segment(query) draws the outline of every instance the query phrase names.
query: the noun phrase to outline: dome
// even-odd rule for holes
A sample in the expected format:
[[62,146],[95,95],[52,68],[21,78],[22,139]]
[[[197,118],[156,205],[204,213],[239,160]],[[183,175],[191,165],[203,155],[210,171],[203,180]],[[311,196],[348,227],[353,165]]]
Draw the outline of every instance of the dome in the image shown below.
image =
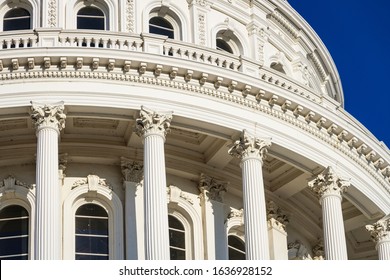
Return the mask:
[[[219,259],[388,259],[390,198],[390,155],[388,149],[344,109],[344,97],[339,75],[329,52],[313,30],[286,1],[206,0],[169,1],[143,0],[40,1],[32,0],[9,1],[1,0],[0,5],[1,26],[0,89],[0,221],[0,259],[184,259],[188,260]],[[16,223],[21,230],[15,234],[11,229]]]

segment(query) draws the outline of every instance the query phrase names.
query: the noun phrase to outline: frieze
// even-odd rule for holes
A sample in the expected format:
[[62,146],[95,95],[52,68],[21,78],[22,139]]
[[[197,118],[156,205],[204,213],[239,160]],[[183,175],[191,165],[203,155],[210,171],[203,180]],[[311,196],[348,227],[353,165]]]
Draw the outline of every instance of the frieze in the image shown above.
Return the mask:
[[[23,79],[62,78],[89,79],[99,79],[138,83],[149,84],[171,88],[175,88],[214,97],[238,104],[246,107],[251,108],[286,122],[307,132],[333,147],[336,148],[356,162],[368,172],[390,193],[390,188],[389,183],[383,179],[390,178],[390,172],[385,171],[389,164],[379,157],[375,162],[381,159],[381,164],[379,169],[374,164],[362,159],[357,151],[356,144],[362,142],[349,132],[350,140],[341,142],[337,137],[332,137],[325,133],[326,129],[325,124],[329,124],[329,120],[322,121],[314,122],[308,123],[287,113],[296,107],[284,106],[279,111],[278,107],[271,108],[252,99],[251,94],[246,97],[236,95],[235,92],[231,93],[223,91],[222,87],[218,90],[204,86],[207,81],[202,84],[197,85],[171,80],[160,79],[156,77],[146,77],[127,73],[84,71],[76,71],[61,69],[58,71],[38,71],[34,70],[19,72],[9,72],[0,74],[0,80],[5,81],[9,81]],[[293,88],[285,85],[285,88],[295,92]],[[264,75],[262,78],[265,82],[270,82]],[[66,62],[66,57],[61,60]],[[284,104],[290,101],[286,100]],[[312,100],[314,103],[318,101]]]

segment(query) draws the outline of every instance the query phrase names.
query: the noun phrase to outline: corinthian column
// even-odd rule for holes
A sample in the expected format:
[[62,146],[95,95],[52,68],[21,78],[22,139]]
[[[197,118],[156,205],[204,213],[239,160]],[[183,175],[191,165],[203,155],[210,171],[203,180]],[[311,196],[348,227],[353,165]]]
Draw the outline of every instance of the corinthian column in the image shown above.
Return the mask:
[[269,259],[269,251],[267,227],[266,207],[264,189],[262,167],[267,149],[271,144],[269,140],[256,138],[250,135],[244,130],[241,135],[239,140],[234,143],[229,150],[229,154],[241,159],[243,186],[244,219],[245,227],[245,235],[246,257],[249,260],[265,260]]
[[330,166],[307,183],[309,187],[317,196],[322,207],[324,237],[325,257],[328,260],[348,260],[347,253],[344,225],[341,204],[342,200],[342,194],[346,191],[350,184],[349,181],[344,180],[335,175]]
[[40,104],[32,102],[32,109],[31,118],[36,128],[37,142],[36,181],[36,202],[35,247],[35,260],[55,260],[61,258],[61,213],[60,192],[58,170],[58,141],[60,130],[64,128],[66,116],[63,112],[64,108],[63,102],[55,104]]
[[136,132],[143,139],[144,147],[144,184],[145,236],[145,258],[148,260],[170,260],[169,247],[169,243],[168,232],[169,234],[166,188],[166,177],[164,147],[165,137],[169,129],[172,118],[172,112],[158,113],[141,107],[140,116],[136,121],[137,123]]
[[368,225],[367,224],[366,229],[370,232],[372,240],[376,243],[376,249],[378,250],[378,254],[379,260],[390,260],[390,214],[389,214],[377,222],[372,225]]

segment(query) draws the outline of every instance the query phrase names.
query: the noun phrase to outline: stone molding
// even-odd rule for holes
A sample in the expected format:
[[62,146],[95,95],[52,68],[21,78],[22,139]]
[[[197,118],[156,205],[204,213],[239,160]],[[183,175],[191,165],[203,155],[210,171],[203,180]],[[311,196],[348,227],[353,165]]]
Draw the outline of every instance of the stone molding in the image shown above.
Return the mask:
[[142,163],[130,160],[124,157],[121,157],[121,171],[123,176],[123,180],[126,181],[132,182],[139,183],[143,180],[144,172],[144,167]]
[[390,215],[388,215],[383,218],[377,222],[371,225],[366,225],[366,229],[370,234],[371,235],[371,239],[376,243],[386,240],[390,242]]
[[88,191],[97,191],[99,186],[102,186],[107,188],[111,190],[113,189],[106,181],[106,179],[99,178],[99,176],[95,175],[89,175],[87,176],[88,177],[75,181],[71,187],[72,190],[81,186],[88,185]]
[[233,156],[241,159],[245,159],[250,157],[254,157],[259,158],[263,161],[266,157],[267,150],[271,145],[271,140],[267,139],[258,138],[250,134],[244,129],[241,134],[239,139],[235,141],[231,146],[230,144],[228,153]]
[[35,184],[31,184],[29,185],[26,183],[22,182],[18,180],[14,177],[10,175],[1,181],[0,182],[0,188],[4,188],[5,191],[10,190],[12,190],[16,187],[14,186],[19,186],[28,189],[33,189],[35,186]]
[[330,195],[335,195],[341,197],[343,193],[347,191],[347,190],[350,185],[350,180],[341,179],[338,175],[337,176],[331,167],[327,167],[323,172],[317,175],[310,180],[309,179],[308,185],[309,189],[315,193],[320,200],[325,196]]
[[50,0],[48,3],[48,22],[47,22],[49,27],[56,27],[57,23],[57,0]]
[[202,173],[200,176],[198,188],[201,193],[202,194],[206,194],[207,197],[211,200],[217,201],[219,202],[223,202],[223,196],[227,191],[228,186],[228,182],[215,179],[215,178],[209,176]]
[[33,102],[31,102],[31,118],[35,127],[39,129],[43,127],[50,127],[60,131],[65,128],[65,124],[66,116],[64,113],[64,102],[60,102],[55,104],[44,104]]
[[172,112],[157,112],[146,108],[142,105],[140,112],[140,117],[136,121],[136,134],[141,137],[144,137],[150,134],[157,134],[161,135],[165,139],[166,134],[169,132],[171,120],[172,120]]

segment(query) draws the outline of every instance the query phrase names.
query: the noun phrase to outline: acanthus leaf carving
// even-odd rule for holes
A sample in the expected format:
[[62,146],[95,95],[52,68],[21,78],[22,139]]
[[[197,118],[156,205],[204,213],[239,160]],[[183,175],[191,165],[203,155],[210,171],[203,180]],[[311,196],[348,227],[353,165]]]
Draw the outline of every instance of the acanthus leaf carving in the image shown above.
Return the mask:
[[159,112],[153,111],[142,106],[140,112],[140,117],[136,121],[136,133],[141,137],[149,133],[155,133],[163,135],[165,137],[169,131],[172,118],[172,112]]
[[209,199],[220,202],[224,201],[223,200],[223,194],[227,192],[228,182],[218,180],[202,173],[200,176],[199,184],[198,187],[199,191],[203,194],[205,193]]
[[144,172],[144,168],[143,164],[140,163],[135,161],[132,161],[123,157],[121,159],[121,171],[123,176],[123,180],[126,181],[139,183],[143,180]]
[[32,106],[31,109],[32,111],[31,116],[33,123],[37,128],[44,127],[52,127],[59,130],[59,131],[65,127],[66,116],[64,113],[64,103],[60,102],[55,104],[42,104],[34,102],[31,102]]
[[263,160],[266,158],[267,149],[272,145],[270,139],[263,139],[255,137],[251,135],[244,129],[241,134],[239,139],[235,141],[231,146],[230,144],[228,153],[233,156],[242,159],[249,157],[257,157]]
[[106,179],[99,178],[97,175],[88,175],[87,178],[85,178],[78,180],[74,182],[71,188],[72,190],[76,188],[81,186],[88,185],[88,191],[97,191],[98,187],[100,186],[105,187],[111,190],[113,189],[106,181]]
[[376,243],[385,239],[390,241],[390,214],[371,225],[366,225],[366,230],[369,231],[372,240]]

